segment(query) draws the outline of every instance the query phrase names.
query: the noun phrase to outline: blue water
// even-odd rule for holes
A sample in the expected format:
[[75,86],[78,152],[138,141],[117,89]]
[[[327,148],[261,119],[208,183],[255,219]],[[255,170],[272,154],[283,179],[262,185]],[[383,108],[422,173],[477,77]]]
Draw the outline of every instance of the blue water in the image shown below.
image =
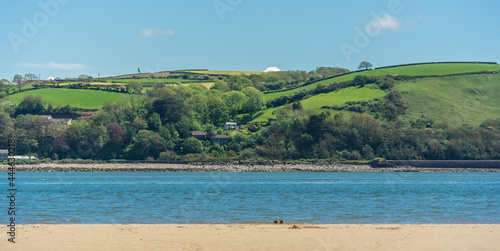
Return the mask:
[[[276,219],[283,219],[287,222],[332,223],[500,223],[500,173],[17,173],[16,224],[50,223],[225,223],[270,222]],[[0,183],[3,193],[7,195],[7,173],[0,173],[6,177]],[[1,196],[0,207],[6,209],[8,205],[7,197]],[[8,217],[5,209],[0,218],[2,224],[7,223]]]

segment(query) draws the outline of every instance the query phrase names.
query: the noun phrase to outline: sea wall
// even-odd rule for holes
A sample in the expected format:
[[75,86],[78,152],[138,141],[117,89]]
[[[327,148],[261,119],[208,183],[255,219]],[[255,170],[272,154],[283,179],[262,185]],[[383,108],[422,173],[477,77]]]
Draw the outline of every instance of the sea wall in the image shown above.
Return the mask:
[[421,168],[482,168],[495,169],[500,168],[500,161],[496,160],[389,160],[386,162],[395,166],[405,166]]

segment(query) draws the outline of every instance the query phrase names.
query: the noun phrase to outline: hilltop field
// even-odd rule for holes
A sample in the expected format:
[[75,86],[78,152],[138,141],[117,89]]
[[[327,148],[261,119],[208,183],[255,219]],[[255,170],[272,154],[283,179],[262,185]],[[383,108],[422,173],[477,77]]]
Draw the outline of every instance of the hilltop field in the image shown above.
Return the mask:
[[271,100],[281,96],[288,96],[302,89],[312,89],[316,88],[318,84],[330,84],[336,82],[340,82],[352,80],[359,75],[373,76],[396,75],[421,76],[434,75],[443,75],[463,73],[487,71],[496,71],[500,70],[500,66],[497,64],[489,64],[461,63],[459,64],[447,63],[441,64],[426,64],[406,66],[397,67],[365,71],[353,72],[342,76],[330,78],[325,80],[319,81],[309,85],[285,91],[264,94],[267,100]]

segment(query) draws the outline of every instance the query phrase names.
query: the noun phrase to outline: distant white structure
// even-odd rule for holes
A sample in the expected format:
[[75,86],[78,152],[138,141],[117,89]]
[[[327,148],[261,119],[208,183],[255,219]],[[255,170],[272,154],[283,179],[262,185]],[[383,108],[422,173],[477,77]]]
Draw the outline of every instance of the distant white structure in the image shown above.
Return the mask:
[[47,80],[50,81],[56,80],[56,78],[54,77],[48,77]]
[[54,118],[50,115],[38,115],[45,120],[52,122],[58,122],[62,124],[71,125],[72,118]]
[[265,70],[263,71],[266,72],[280,72],[281,70],[279,68],[275,67],[269,67]]
[[7,160],[8,158],[8,150],[6,149],[0,149],[0,161]]
[[235,122],[226,122],[224,126],[224,130],[237,130],[237,123]]

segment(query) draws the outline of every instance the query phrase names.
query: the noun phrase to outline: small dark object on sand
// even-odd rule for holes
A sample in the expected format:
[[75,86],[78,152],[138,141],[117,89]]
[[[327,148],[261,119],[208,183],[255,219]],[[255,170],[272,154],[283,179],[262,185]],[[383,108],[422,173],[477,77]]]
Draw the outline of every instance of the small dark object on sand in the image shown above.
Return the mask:
[[280,219],[279,223],[282,224],[284,224],[284,220],[282,219]]
[[277,224],[278,224],[278,220],[274,220],[274,223]]

